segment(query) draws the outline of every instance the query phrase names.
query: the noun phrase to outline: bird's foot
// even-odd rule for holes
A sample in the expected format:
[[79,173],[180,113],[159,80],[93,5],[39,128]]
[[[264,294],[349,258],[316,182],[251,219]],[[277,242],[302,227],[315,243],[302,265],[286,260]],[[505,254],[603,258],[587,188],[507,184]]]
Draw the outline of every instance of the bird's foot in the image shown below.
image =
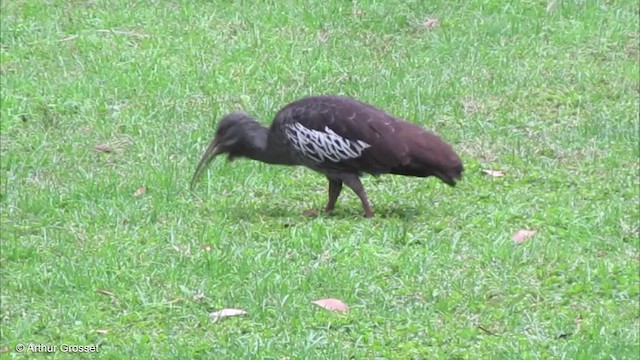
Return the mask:
[[365,211],[364,216],[366,218],[372,218],[374,217],[374,213],[371,211]]

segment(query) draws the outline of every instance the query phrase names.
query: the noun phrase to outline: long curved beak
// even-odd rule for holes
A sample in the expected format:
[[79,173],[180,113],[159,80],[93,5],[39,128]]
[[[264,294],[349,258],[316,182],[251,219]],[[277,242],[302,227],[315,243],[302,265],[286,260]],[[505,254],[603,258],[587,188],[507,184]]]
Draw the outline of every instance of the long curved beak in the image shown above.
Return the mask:
[[196,182],[202,173],[208,166],[211,162],[215,156],[219,154],[220,150],[218,142],[216,138],[214,138],[209,145],[199,162],[190,184],[190,189],[194,189],[193,188]]

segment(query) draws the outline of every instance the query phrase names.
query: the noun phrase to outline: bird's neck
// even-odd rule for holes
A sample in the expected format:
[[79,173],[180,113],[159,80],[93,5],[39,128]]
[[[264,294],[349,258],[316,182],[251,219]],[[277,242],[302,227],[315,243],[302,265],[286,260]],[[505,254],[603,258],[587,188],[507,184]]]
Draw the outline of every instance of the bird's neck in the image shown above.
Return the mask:
[[271,164],[290,165],[295,165],[296,163],[291,157],[285,146],[279,145],[276,139],[271,138],[269,128],[260,125],[251,134],[252,138],[250,141],[252,145],[248,152],[245,156],[251,159]]

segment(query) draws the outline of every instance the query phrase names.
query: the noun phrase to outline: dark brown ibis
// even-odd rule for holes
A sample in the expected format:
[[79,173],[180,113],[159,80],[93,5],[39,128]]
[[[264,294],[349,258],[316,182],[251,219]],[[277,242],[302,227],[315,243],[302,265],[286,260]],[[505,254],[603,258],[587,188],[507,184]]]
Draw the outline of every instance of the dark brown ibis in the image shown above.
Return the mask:
[[328,202],[324,211],[333,210],[344,184],[353,190],[361,200],[365,217],[372,217],[373,213],[360,178],[364,173],[375,175],[392,174],[420,177],[434,176],[453,187],[464,171],[462,161],[452,147],[436,135],[416,125],[394,117],[384,111],[366,103],[343,96],[312,96],[295,101],[283,107],[276,115],[270,127],[263,126],[250,116],[241,112],[230,113],[219,122],[216,134],[200,160],[191,182],[191,189],[203,171],[216,155],[227,154],[230,161],[236,158],[248,158],[271,164],[290,165],[302,165],[325,175],[328,180]]

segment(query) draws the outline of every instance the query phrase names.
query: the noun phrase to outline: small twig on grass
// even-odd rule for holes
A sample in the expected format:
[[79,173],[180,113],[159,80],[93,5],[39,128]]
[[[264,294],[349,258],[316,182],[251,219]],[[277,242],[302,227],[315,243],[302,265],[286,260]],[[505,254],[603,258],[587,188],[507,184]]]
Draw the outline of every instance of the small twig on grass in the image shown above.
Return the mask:
[[494,335],[497,335],[492,332],[479,325],[477,325],[477,328],[481,330],[489,335],[496,336]]
[[97,29],[99,30],[95,30],[99,33],[109,33],[117,35],[121,35],[137,37],[142,38],[147,37],[147,35],[139,33],[127,31],[118,30],[110,29]]
[[78,37],[77,33],[76,35],[72,35],[59,40],[58,41],[58,42],[62,42],[71,41],[77,38]]

